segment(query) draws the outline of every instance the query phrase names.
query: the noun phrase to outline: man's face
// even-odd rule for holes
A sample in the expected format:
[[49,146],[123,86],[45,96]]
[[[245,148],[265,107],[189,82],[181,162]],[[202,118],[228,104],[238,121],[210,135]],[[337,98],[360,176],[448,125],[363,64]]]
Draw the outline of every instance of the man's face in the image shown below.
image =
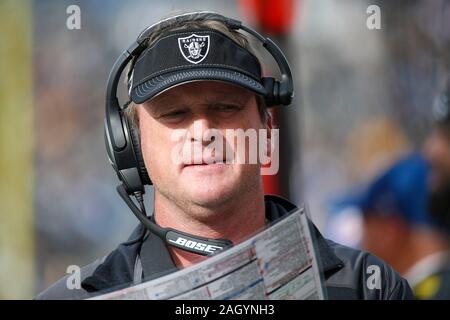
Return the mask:
[[432,177],[431,186],[434,191],[438,191],[450,183],[450,135],[447,130],[441,127],[436,127],[431,134],[428,139],[425,146],[425,153],[427,157],[431,163],[433,169],[432,172]]
[[[259,164],[219,163],[211,163],[211,156],[228,162],[235,156],[234,152],[218,153],[207,147],[213,142],[202,134],[209,129],[217,129],[216,133],[226,136],[225,129],[252,129],[257,130],[264,127],[258,111],[255,94],[245,89],[225,83],[210,81],[197,81],[172,88],[138,107],[139,124],[141,136],[141,145],[145,164],[157,192],[181,207],[193,205],[209,208],[213,208],[261,185],[260,168]],[[223,138],[225,148],[227,144],[234,151],[236,141],[227,141]],[[180,157],[173,157],[187,151]]]

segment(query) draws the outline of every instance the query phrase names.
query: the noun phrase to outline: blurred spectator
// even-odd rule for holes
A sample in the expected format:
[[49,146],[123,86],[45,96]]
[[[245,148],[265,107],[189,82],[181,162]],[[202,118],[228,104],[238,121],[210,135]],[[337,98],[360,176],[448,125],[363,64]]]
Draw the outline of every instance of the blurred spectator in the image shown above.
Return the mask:
[[434,127],[426,142],[425,149],[425,153],[431,164],[432,168],[432,172],[430,181],[431,187],[429,211],[439,224],[446,228],[450,233],[450,87],[447,91],[437,97],[433,107],[433,113],[435,121]]
[[429,165],[422,155],[414,153],[403,158],[377,177],[359,194],[345,200],[345,205],[357,207],[363,215],[363,225],[362,246],[388,263],[408,280],[418,299],[450,299],[450,276],[449,243],[447,237],[432,221],[427,211],[429,196],[428,179],[430,170]]

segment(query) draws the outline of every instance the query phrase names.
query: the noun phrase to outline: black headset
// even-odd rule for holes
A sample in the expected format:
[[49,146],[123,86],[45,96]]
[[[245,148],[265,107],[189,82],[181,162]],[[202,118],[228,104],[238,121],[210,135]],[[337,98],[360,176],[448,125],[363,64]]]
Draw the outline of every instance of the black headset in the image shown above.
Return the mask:
[[[231,246],[231,241],[224,239],[209,239],[195,236],[169,228],[161,228],[146,216],[143,198],[145,191],[144,186],[152,184],[146,168],[141,151],[139,133],[129,122],[124,112],[130,101],[120,106],[117,95],[117,89],[122,74],[127,65],[132,62],[128,75],[132,74],[134,63],[140,55],[148,46],[148,39],[155,31],[159,31],[194,20],[212,20],[222,22],[231,30],[242,30],[250,34],[260,41],[265,49],[269,52],[276,62],[281,74],[280,80],[270,77],[263,77],[261,81],[266,90],[267,94],[264,98],[267,106],[289,105],[293,97],[293,80],[288,61],[281,50],[271,39],[264,37],[254,30],[243,25],[240,21],[226,17],[216,13],[205,11],[199,11],[175,16],[158,22],[146,28],[132,45],[119,56],[110,73],[108,80],[106,96],[105,142],[109,160],[122,184],[117,187],[118,193],[139,220],[145,227],[168,243],[187,251],[203,255],[210,255]],[[140,205],[140,209],[135,205],[130,196],[134,196]]]

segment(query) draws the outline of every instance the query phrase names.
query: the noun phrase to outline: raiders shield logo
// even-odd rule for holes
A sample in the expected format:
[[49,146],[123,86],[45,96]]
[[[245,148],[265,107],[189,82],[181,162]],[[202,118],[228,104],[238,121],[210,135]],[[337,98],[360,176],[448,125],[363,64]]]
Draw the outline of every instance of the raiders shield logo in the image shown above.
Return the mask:
[[209,35],[199,35],[193,34],[187,37],[178,38],[178,42],[180,51],[183,57],[189,62],[195,64],[199,63],[205,59],[209,51],[210,37]]

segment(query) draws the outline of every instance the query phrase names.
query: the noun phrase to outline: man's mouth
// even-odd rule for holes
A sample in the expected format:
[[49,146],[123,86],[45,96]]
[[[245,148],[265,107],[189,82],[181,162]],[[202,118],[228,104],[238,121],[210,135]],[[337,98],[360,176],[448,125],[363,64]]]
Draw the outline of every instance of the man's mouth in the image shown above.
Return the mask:
[[226,159],[217,159],[213,160],[205,159],[207,160],[201,159],[203,160],[193,161],[188,163],[184,163],[183,166],[184,167],[199,166],[218,165],[222,165],[227,164],[226,161]]

